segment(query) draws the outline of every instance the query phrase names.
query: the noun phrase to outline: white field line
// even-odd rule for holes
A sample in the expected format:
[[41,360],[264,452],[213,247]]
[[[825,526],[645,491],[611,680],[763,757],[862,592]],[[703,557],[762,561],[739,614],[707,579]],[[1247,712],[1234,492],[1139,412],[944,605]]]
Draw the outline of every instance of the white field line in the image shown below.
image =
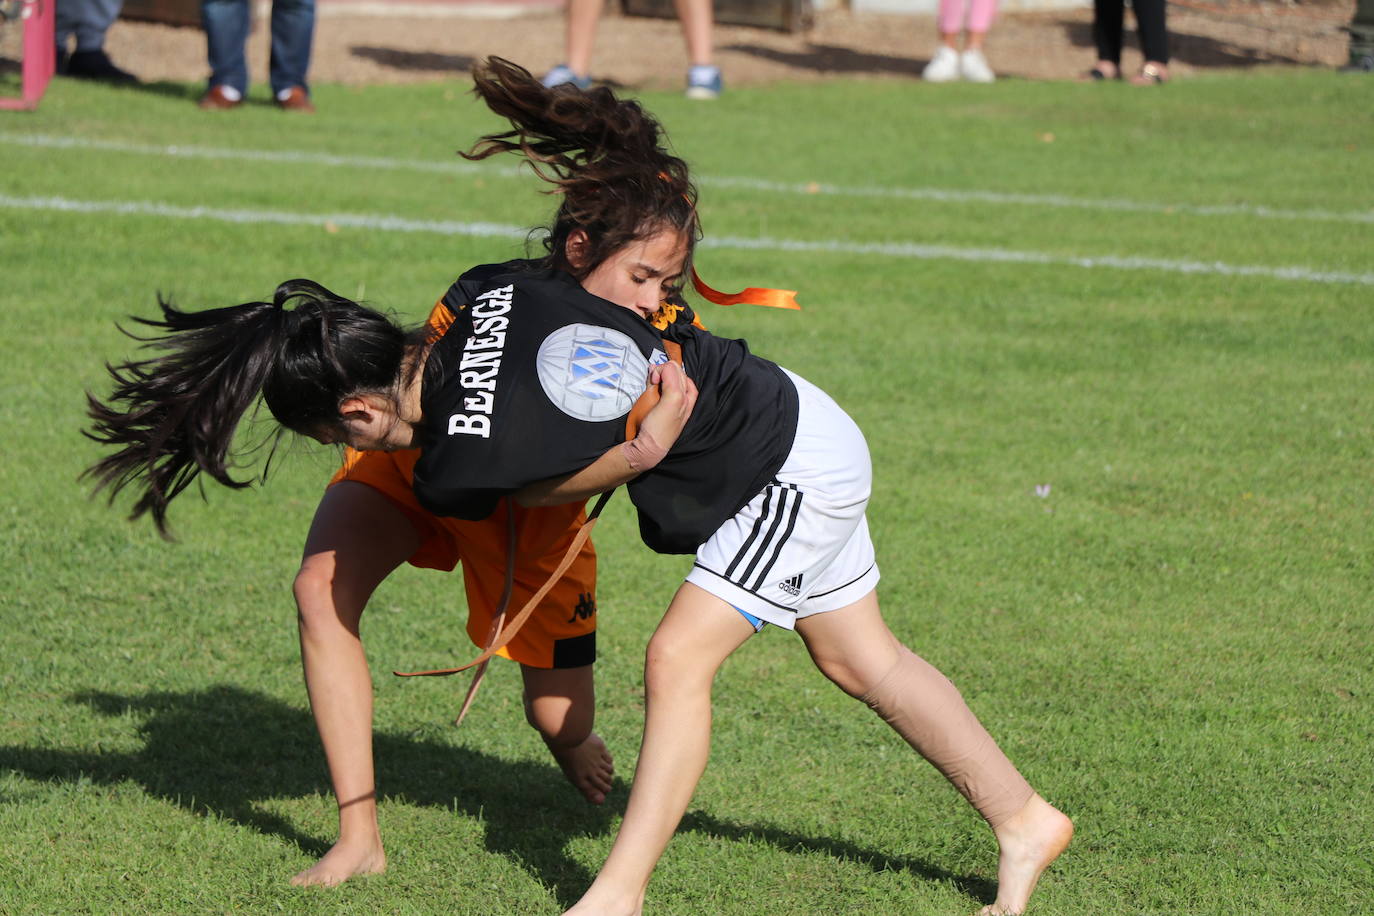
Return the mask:
[[356,228],[369,230],[403,232],[421,232],[448,235],[485,237],[521,237],[527,232],[514,225],[480,222],[413,220],[395,216],[359,214],[305,214],[282,211],[240,210],[198,206],[190,207],[141,201],[80,201],[57,197],[16,197],[0,194],[0,207],[4,208],[82,213],[104,213],[250,224],[302,225],[326,228]]
[[[992,248],[967,248],[909,243],[859,243],[836,240],[812,241],[770,238],[718,237],[702,241],[702,246],[713,248],[875,256],[927,260],[939,259],[1167,272],[1171,273],[1255,277],[1328,284],[1352,284],[1374,286],[1374,273],[1353,273],[1297,267],[1278,267],[1121,256],[1076,256]],[[186,207],[145,201],[82,201],[56,197],[17,197],[0,194],[0,208],[81,213],[101,213],[248,224],[271,224],[362,229],[372,231],[414,232],[462,236],[524,238],[528,231],[520,227],[500,223],[417,220],[383,214],[310,214],[281,211],[241,210],[207,207]]]
[[857,254],[926,260],[961,260],[979,262],[991,262],[1157,271],[1173,273],[1257,277],[1332,284],[1374,285],[1374,273],[1356,273],[1322,270],[1296,266],[1280,267],[1112,255],[1078,256],[993,248],[968,248],[910,243],[853,243],[838,241],[812,241],[760,238],[716,237],[701,240],[701,247],[712,247],[795,252]]
[[996,205],[1018,205],[1110,211],[1208,216],[1240,216],[1284,220],[1374,223],[1374,211],[1291,210],[1255,205],[1206,205],[1161,203],[1113,198],[1097,199],[1052,195],[887,186],[843,186],[818,183],[782,183],[752,178],[722,177],[702,177],[699,182],[704,185],[795,194],[918,200],[957,203],[980,203]]
[[[178,158],[231,160],[360,168],[368,170],[389,170],[455,174],[473,174],[495,171],[489,168],[465,161],[426,161],[302,152],[222,148],[176,145],[152,145],[63,136],[0,133],[0,143],[41,148],[104,151]],[[501,177],[513,177],[517,172],[509,168]]]
[[[1244,204],[1212,205],[1155,202],[1113,198],[1096,199],[1054,195],[892,186],[849,186],[810,182],[787,183],[740,176],[702,176],[697,179],[702,186],[740,189],[796,196],[824,196],[933,201],[951,203],[1034,206],[1127,212],[1213,216],[1243,216],[1276,220],[1374,223],[1374,211],[1297,210]],[[43,148],[93,150],[169,157],[238,160],[448,174],[480,174],[507,179],[525,174],[518,168],[497,168],[461,161],[440,161],[356,156],[296,151],[279,151],[172,145],[153,145],[75,137],[34,134],[0,133],[0,143]]]

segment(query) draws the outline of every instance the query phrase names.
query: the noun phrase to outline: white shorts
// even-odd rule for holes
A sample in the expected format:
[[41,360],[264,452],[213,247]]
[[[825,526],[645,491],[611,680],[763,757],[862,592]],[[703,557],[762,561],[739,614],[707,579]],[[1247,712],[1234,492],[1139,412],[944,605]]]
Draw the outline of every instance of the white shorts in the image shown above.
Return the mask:
[[861,430],[827,394],[789,371],[798,393],[799,409],[796,435],[791,452],[771,483],[700,547],[687,580],[729,603],[746,615],[792,630],[798,618],[847,607],[876,587],[879,574],[864,512],[871,491],[871,461]]

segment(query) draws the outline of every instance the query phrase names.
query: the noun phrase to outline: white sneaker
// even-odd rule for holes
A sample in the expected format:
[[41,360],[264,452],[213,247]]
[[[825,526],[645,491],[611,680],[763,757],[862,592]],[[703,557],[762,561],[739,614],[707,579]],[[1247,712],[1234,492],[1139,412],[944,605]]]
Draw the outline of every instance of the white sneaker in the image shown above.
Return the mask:
[[966,50],[960,55],[958,64],[960,73],[965,80],[977,83],[989,83],[994,82],[996,78],[994,73],[990,68],[983,53],[978,50]]
[[922,78],[926,81],[939,83],[957,80],[960,75],[960,54],[952,48],[942,44],[923,71]]

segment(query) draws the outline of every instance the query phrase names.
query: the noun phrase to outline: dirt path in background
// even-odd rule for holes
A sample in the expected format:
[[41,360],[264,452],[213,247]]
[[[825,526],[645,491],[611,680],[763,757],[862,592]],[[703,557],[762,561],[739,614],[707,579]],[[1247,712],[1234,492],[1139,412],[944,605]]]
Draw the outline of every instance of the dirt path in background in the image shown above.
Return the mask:
[[[545,11],[510,19],[406,18],[324,15],[318,19],[311,79],[317,83],[368,84],[459,79],[476,57],[494,53],[509,57],[539,73],[562,58],[562,15]],[[718,59],[728,88],[777,81],[852,76],[916,80],[934,46],[934,18],[834,12],[820,13],[812,30],[797,35],[737,26],[717,28]],[[1232,12],[1172,4],[1169,11],[1176,78],[1218,68],[1242,68],[1273,64],[1332,67],[1344,64],[1348,39],[1340,27],[1350,20],[1354,0],[1315,5],[1242,7]],[[1090,11],[1004,13],[988,35],[988,58],[1001,76],[1038,79],[1072,79],[1090,66],[1093,58]],[[681,85],[687,62],[676,21],[607,15],[599,31],[595,75],[611,84],[639,88],[669,88]],[[199,30],[121,21],[109,32],[107,48],[115,62],[146,80],[194,81],[206,77],[204,39]],[[249,55],[254,79],[261,82],[266,76],[266,28],[257,28]],[[1141,59],[1132,46],[1122,64],[1130,72]]]

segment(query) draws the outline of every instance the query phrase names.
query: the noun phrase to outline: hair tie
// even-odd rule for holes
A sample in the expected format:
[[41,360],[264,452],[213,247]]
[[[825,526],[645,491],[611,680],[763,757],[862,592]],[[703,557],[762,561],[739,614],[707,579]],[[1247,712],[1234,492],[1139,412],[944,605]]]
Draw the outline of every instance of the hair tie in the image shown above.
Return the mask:
[[284,338],[289,339],[293,338],[300,333],[301,323],[301,318],[296,308],[287,308],[285,302],[278,302],[274,303],[278,312],[278,321]]

